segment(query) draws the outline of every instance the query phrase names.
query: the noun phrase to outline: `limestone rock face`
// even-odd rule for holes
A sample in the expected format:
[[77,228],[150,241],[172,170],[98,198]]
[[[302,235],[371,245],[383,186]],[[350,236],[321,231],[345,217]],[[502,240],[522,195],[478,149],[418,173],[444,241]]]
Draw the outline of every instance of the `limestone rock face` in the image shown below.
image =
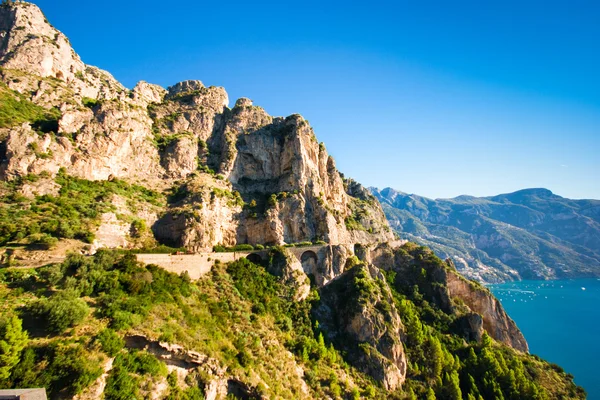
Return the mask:
[[165,96],[167,92],[165,89],[157,85],[151,84],[144,81],[139,81],[132,91],[132,96],[133,100],[137,102],[141,105],[146,106],[152,103],[161,103]]
[[513,320],[507,315],[499,301],[487,290],[476,289],[472,288],[469,282],[455,273],[447,273],[447,288],[450,296],[459,298],[472,310],[483,317],[483,327],[488,334],[493,338],[514,348],[524,352],[528,352],[528,345],[523,335]]
[[382,383],[388,390],[393,390],[401,386],[405,379],[407,367],[407,362],[401,338],[404,329],[389,290],[384,280],[377,281],[373,278],[383,278],[377,268],[360,265],[354,267],[320,289],[321,302],[314,311],[315,317],[330,340],[348,352],[348,357],[355,366]]
[[168,212],[154,224],[153,229],[155,236],[158,240],[172,245],[186,247],[196,250],[210,250],[214,244],[219,243],[229,246],[236,244],[236,232],[238,227],[236,217],[241,211],[240,203],[241,199],[235,196],[227,182],[205,176],[201,176],[190,181],[179,189],[183,199],[175,200]]
[[6,160],[0,166],[0,171],[7,180],[30,173],[38,174],[46,171],[54,175],[63,166],[69,174],[89,180],[105,180],[110,177],[129,178],[136,181],[158,179],[163,173],[160,165],[158,152],[149,139],[151,122],[147,115],[140,109],[123,107],[117,103],[109,102],[96,107],[92,116],[86,111],[66,113],[59,123],[59,127],[66,129],[80,127],[76,133],[56,136],[50,133],[41,135],[35,132],[27,124],[11,130],[6,141]]
[[[246,98],[239,99],[232,109],[228,108],[229,98],[223,87],[207,87],[197,80],[183,81],[166,89],[141,81],[129,92],[107,73],[84,64],[70,46],[66,38],[46,21],[40,10],[33,4],[21,2],[0,7],[0,78],[8,91],[44,108],[54,116],[41,131],[36,122],[0,128],[4,158],[0,162],[1,177],[10,180],[29,174],[49,173],[53,177],[63,167],[69,175],[91,180],[123,179],[160,190],[171,187],[182,197],[171,203],[152,229],[159,240],[195,249],[209,249],[218,244],[230,245],[243,243],[277,245],[310,241],[322,241],[335,245],[393,240],[393,236],[379,204],[363,187],[353,181],[343,179],[323,144],[319,144],[309,123],[299,115],[273,117]],[[322,284],[340,273],[328,267],[327,272],[315,274],[323,277]]]
[[[527,342],[513,320],[508,317],[501,304],[492,294],[489,290],[477,283],[466,279],[459,274],[450,260],[442,261],[434,255],[432,251],[424,247],[420,247],[413,243],[408,243],[400,247],[393,247],[394,257],[394,262],[390,269],[397,273],[395,284],[398,288],[405,290],[417,285],[421,294],[431,303],[437,306],[446,313],[455,315],[465,320],[458,321],[456,328],[467,338],[479,340],[482,334],[482,328],[494,339],[520,351],[527,352],[528,348]],[[389,256],[384,246],[379,246],[371,254],[383,254],[375,257],[374,262],[377,266],[377,259],[383,260],[383,265],[390,267]],[[483,318],[481,322],[472,314],[478,314]]]
[[304,273],[301,262],[286,248],[280,248],[282,249],[272,250],[268,254],[270,262],[267,268],[268,272],[274,275],[282,278],[284,283],[292,289],[294,300],[301,301],[307,298],[310,292],[310,282],[306,274]]
[[85,66],[77,55],[73,53],[66,37],[51,26],[46,20],[40,9],[32,5],[21,4],[17,6],[5,6],[0,9],[0,31],[2,36],[0,44],[0,60],[4,68],[24,70],[42,77],[55,77],[61,79],[74,79],[75,73],[85,71]]
[[[374,242],[381,239],[390,240],[392,235],[378,203],[355,182],[352,187],[366,199],[355,199],[346,192],[346,188],[333,160],[322,145],[318,144],[311,128],[301,116],[295,115],[285,118],[272,118],[261,108],[253,105],[249,99],[239,99],[232,110],[226,109],[227,95],[221,88],[206,88],[198,81],[189,81],[171,87],[164,103],[152,106],[151,115],[154,120],[154,129],[171,140],[161,155],[161,163],[168,177],[180,179],[191,176],[196,161],[202,170],[211,170],[229,180],[248,206],[236,214],[233,223],[237,224],[235,242],[241,243],[277,245],[315,240],[323,240],[331,243]],[[210,247],[221,242],[201,239],[200,235],[182,233],[191,226],[186,223],[178,229],[187,239],[177,241],[186,245]],[[351,226],[346,223],[349,217],[355,222]]]
[[18,70],[44,78],[55,78],[69,83],[76,93],[93,98],[113,98],[125,90],[110,74],[97,68],[85,65],[71,47],[67,37],[50,25],[39,8],[33,4],[23,3],[0,6],[0,63],[4,69]]

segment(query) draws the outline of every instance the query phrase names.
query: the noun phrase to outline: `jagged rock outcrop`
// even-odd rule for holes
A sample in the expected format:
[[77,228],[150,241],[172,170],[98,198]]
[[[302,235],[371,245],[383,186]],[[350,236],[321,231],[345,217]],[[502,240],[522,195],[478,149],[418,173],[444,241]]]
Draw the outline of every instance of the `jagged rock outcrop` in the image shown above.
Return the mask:
[[528,352],[528,345],[523,335],[513,320],[507,315],[498,299],[495,298],[487,289],[469,282],[457,273],[451,271],[446,273],[446,281],[445,281],[449,296],[459,298],[474,312],[480,315],[483,321],[483,327],[488,334],[498,341],[506,344],[518,350]]
[[349,358],[356,367],[381,382],[388,390],[393,390],[402,385],[406,377],[407,363],[401,338],[403,334],[403,326],[386,283],[377,268],[359,265],[352,268],[319,290],[321,301],[319,305],[313,312],[327,338],[348,353]]
[[9,180],[29,174],[40,174],[45,172],[55,176],[62,167],[71,175],[90,180],[106,180],[110,177],[128,178],[134,181],[157,182],[162,170],[158,162],[158,154],[156,149],[148,139],[151,134],[151,121],[143,110],[118,103],[108,102],[95,107],[92,115],[88,112],[67,112],[58,122],[58,126],[64,129],[73,129],[77,128],[77,132],[56,132],[61,135],[49,133],[40,135],[27,124],[10,130],[5,141],[6,151],[6,158],[0,166],[0,172],[4,178]]
[[234,393],[239,385],[246,386],[242,383],[227,375],[227,369],[222,366],[218,361],[198,352],[187,350],[180,345],[152,340],[142,335],[130,335],[125,337],[126,346],[129,348],[146,350],[168,365],[182,372],[183,378],[194,370],[203,372],[203,376],[208,377],[208,381],[204,382],[195,382],[195,384],[203,386],[205,399],[215,400],[226,396],[230,393]]
[[[253,105],[249,99],[239,99],[232,110],[226,109],[227,94],[220,88],[205,88],[199,81],[188,81],[171,88],[164,103],[152,107],[151,114],[161,135],[172,139],[162,156],[162,164],[170,177],[183,178],[191,173],[192,159],[198,162],[202,171],[211,171],[232,183],[232,189],[241,195],[246,206],[232,217],[232,223],[237,225],[235,237],[220,235],[227,241],[197,240],[200,236],[189,232],[194,223],[177,223],[182,234],[175,240],[180,246],[208,247],[220,243],[280,244],[319,240],[334,243],[374,242],[378,240],[388,240],[393,237],[379,205],[371,195],[367,200],[355,199],[347,193],[333,160],[327,153],[323,145],[318,144],[311,128],[301,116],[295,115],[285,118],[272,118],[261,108]],[[160,225],[156,230],[165,231]],[[167,214],[166,221],[171,223],[170,218]],[[356,203],[356,210],[350,207]]]
[[75,93],[86,97],[107,99],[114,98],[119,94],[124,92],[124,88],[108,73],[97,68],[85,65],[71,47],[67,37],[50,25],[39,8],[32,4],[21,2],[13,5],[3,5],[0,9],[0,64],[3,68],[22,71],[26,73],[44,78],[55,78],[68,83]]
[[294,300],[301,301],[307,298],[310,292],[310,283],[309,279],[303,270],[301,262],[287,248],[271,249],[267,254],[269,261],[267,271],[273,275],[282,278],[282,281],[291,289]]
[[[528,348],[527,342],[513,320],[507,315],[499,301],[485,288],[476,282],[467,280],[458,273],[450,260],[442,261],[434,255],[432,251],[424,247],[420,247],[413,243],[408,243],[402,246],[394,248],[386,244],[382,244],[372,251],[373,263],[396,273],[395,285],[399,292],[410,293],[417,286],[420,292],[429,302],[434,304],[445,312],[466,319],[458,322],[456,327],[467,339],[480,339],[482,334],[481,327],[494,339],[520,351],[527,352]],[[482,319],[481,323],[471,314],[478,314]]]
[[216,244],[232,245],[236,244],[236,234],[238,223],[236,217],[241,211],[242,198],[232,192],[230,184],[225,181],[215,179],[209,176],[203,175],[192,179],[178,189],[171,197],[171,208],[152,227],[156,238],[162,242],[178,246],[184,246],[195,250],[210,249]]
[[162,102],[167,92],[166,90],[158,85],[148,83],[144,81],[139,81],[136,85],[132,91],[132,99],[140,105],[147,107],[149,104]]
[[198,176],[209,182],[212,176],[231,183],[225,190],[239,193],[241,202],[216,200],[211,185],[189,191],[190,199],[174,202],[153,229],[158,238],[170,243],[197,249],[209,249],[218,244],[279,244],[321,240],[330,243],[371,243],[393,239],[380,206],[364,188],[352,181],[344,182],[323,145],[318,143],[311,127],[299,114],[284,118],[270,116],[246,98],[239,99],[232,110],[228,108],[229,97],[223,88],[205,86],[201,81],[184,81],[165,89],[142,81],[131,91],[127,91],[110,76],[84,64],[71,48],[64,35],[50,25],[36,6],[24,2],[1,7],[3,34],[0,55],[3,82],[39,106],[49,109],[60,116],[41,132],[28,124],[8,127],[3,145],[6,155],[0,166],[2,176],[9,180],[29,174],[50,173],[52,177],[63,167],[68,174],[91,180],[104,180],[114,177],[159,188],[171,187],[178,179],[183,189],[198,185]]

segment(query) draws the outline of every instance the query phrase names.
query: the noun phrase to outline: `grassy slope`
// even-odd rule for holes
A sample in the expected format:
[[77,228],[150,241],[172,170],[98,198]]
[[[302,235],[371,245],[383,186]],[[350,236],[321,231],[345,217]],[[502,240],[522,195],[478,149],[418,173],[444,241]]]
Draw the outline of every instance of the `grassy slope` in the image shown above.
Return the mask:
[[[52,398],[68,397],[93,384],[109,357],[117,355],[108,378],[105,396],[110,399],[124,398],[126,390],[142,397],[159,384],[167,385],[174,398],[196,398],[207,377],[198,370],[185,383],[166,373],[165,365],[145,353],[125,348],[120,338],[128,334],[143,334],[154,340],[161,339],[206,354],[215,359],[232,375],[272,398],[404,398],[424,398],[430,386],[438,398],[455,398],[450,388],[460,388],[466,400],[469,393],[486,397],[493,391],[504,392],[504,398],[534,399],[565,398],[581,398],[581,393],[563,371],[532,356],[521,354],[492,342],[467,344],[448,329],[454,317],[443,313],[418,293],[428,292],[425,286],[407,294],[405,288],[392,284],[395,301],[407,331],[406,346],[410,362],[408,379],[404,389],[393,394],[385,393],[379,385],[344,361],[343,355],[324,340],[310,313],[319,300],[315,292],[304,302],[292,302],[289,290],[261,267],[244,260],[228,265],[217,264],[211,274],[196,282],[151,266],[138,265],[131,256],[104,251],[91,258],[72,256],[62,264],[33,270],[13,269],[0,270],[0,320],[14,314],[21,317],[30,337],[28,344],[20,354],[20,362],[0,386],[42,386],[48,388]],[[476,380],[476,387],[470,386],[469,374]],[[416,286],[429,284],[424,279]]]

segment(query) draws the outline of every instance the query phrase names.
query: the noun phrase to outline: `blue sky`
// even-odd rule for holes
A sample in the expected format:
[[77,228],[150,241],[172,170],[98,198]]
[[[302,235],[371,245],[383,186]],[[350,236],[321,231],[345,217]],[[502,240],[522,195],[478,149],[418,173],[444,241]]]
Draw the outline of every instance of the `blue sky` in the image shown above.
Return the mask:
[[303,114],[335,159],[341,172],[369,186],[390,187],[430,197],[453,197],[461,194],[492,195],[530,187],[545,187],[567,198],[600,198],[600,1],[480,1],[312,2],[230,2],[162,1],[84,2],[80,0],[34,0],[55,26],[66,34],[85,62],[106,69],[129,88],[142,79],[165,87],[186,79],[200,79],[207,85],[225,86],[232,104],[238,97],[249,97],[273,115]]

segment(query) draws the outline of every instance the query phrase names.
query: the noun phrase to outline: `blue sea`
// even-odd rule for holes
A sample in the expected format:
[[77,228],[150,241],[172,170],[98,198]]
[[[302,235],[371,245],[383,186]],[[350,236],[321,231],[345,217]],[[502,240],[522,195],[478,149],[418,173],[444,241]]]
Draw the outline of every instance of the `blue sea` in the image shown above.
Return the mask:
[[600,400],[600,380],[598,376],[598,362],[600,358],[600,279],[587,280],[526,281],[492,285],[487,286],[502,303],[509,316],[516,322],[529,344],[530,352],[561,366],[568,372],[574,375],[576,383],[586,389],[590,400]]

